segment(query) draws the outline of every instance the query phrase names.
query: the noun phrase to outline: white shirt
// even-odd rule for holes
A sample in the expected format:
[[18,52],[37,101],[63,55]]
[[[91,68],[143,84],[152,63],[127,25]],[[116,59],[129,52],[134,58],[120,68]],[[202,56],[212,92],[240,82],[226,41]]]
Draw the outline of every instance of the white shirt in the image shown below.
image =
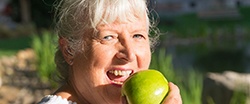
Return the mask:
[[66,99],[64,99],[60,96],[52,95],[48,95],[44,97],[38,104],[78,104],[75,102],[73,102]]

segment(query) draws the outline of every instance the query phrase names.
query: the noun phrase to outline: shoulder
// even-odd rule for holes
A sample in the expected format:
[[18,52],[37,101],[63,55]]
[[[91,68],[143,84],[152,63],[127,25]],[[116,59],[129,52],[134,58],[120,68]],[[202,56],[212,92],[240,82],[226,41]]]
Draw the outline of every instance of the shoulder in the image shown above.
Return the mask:
[[38,104],[78,104],[75,102],[73,102],[66,99],[64,99],[60,96],[54,95],[48,95],[43,98],[42,99]]

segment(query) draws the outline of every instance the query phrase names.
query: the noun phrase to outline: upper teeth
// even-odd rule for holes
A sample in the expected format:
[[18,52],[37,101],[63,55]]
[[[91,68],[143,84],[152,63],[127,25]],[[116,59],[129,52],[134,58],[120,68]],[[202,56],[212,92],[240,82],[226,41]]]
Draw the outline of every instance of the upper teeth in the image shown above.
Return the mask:
[[112,70],[108,72],[111,73],[115,75],[116,76],[129,76],[132,72],[132,70],[125,71],[123,70]]

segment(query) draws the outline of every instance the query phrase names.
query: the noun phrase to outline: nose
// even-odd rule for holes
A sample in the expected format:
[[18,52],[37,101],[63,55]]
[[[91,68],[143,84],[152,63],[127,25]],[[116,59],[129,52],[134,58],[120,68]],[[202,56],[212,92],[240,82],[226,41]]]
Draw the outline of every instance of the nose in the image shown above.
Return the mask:
[[117,45],[119,45],[118,52],[117,51],[116,56],[117,58],[126,62],[130,62],[134,61],[136,57],[133,43],[128,39],[127,40],[123,39],[124,40],[120,40],[119,44]]

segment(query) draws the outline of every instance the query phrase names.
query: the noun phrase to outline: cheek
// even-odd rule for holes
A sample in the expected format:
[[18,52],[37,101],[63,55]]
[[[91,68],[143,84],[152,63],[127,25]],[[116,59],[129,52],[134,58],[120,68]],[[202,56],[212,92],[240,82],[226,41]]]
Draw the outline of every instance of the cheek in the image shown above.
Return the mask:
[[98,84],[102,83],[102,79],[101,81],[100,78],[104,79],[104,74],[100,74],[103,73],[104,63],[105,62],[102,58],[102,55],[87,54],[89,55],[85,56],[82,55],[76,58],[77,64],[76,62],[73,66],[73,76],[76,81],[75,80],[75,84],[79,84],[76,86],[81,86],[82,88],[86,88],[90,86],[96,86],[96,84]]
[[96,46],[98,47],[94,47],[94,49],[92,53],[92,57],[93,57],[92,59],[94,64],[92,65],[97,66],[98,66],[102,68],[104,68],[101,66],[107,65],[110,61],[111,63],[113,56],[114,58],[114,52],[113,48],[108,47],[104,47]]
[[96,69],[105,69],[105,68],[109,63],[111,59],[110,56],[109,58],[106,52],[104,52],[99,54],[95,56],[94,55],[92,66]]
[[147,69],[149,67],[151,60],[151,52],[149,51],[145,57],[146,62],[145,62],[147,66]]
[[79,65],[83,66],[81,67],[86,67],[86,65],[89,69],[104,68],[101,66],[105,65],[105,62],[107,62],[111,56],[112,55],[108,55],[111,54],[110,49],[107,49],[107,47],[104,47],[99,44],[98,44],[94,42],[91,43],[91,44],[87,46],[89,48],[85,49],[85,50],[83,54],[81,54],[78,60],[80,62]]
[[144,69],[148,69],[150,64],[151,58],[151,53],[150,48],[143,48],[145,49],[138,50],[140,54],[139,58],[138,62],[139,60],[138,64],[139,62],[139,67],[143,68]]

